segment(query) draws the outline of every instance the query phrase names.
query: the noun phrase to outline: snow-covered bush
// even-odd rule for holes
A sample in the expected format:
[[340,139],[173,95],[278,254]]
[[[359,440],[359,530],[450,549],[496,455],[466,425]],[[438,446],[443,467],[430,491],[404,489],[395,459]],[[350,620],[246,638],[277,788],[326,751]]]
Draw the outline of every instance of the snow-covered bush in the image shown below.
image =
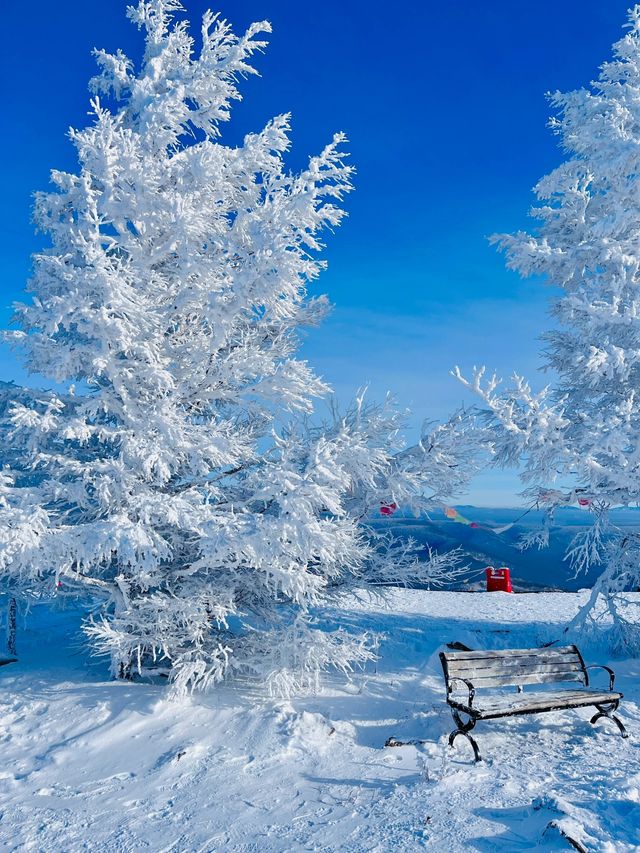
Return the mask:
[[250,672],[279,686],[312,682],[327,665],[346,669],[372,655],[364,639],[344,631],[321,631],[310,610],[346,584],[438,581],[460,562],[457,553],[418,562],[415,550],[366,528],[366,517],[386,499],[407,508],[456,491],[472,471],[463,419],[426,429],[419,444],[404,449],[399,431],[404,419],[389,400],[378,406],[359,398],[344,414],[328,404],[326,423],[314,411],[314,399],[327,398],[331,389],[296,355],[299,328],[318,324],[328,311],[327,300],[307,296],[307,285],[320,274],[321,231],[339,225],[345,213],[338,204],[351,187],[352,168],[345,164],[340,134],[300,174],[289,174],[282,161],[289,146],[289,118],[283,114],[233,148],[219,142],[221,124],[228,120],[240,77],[255,73],[248,61],[263,45],[268,23],[255,24],[237,38],[227,23],[206,12],[198,51],[184,22],[175,22],[178,0],[142,0],[127,13],[147,34],[141,70],[122,53],[95,52],[101,73],[91,81],[93,121],[85,130],[70,132],[80,161],[77,175],[53,171],[54,191],[36,196],[36,220],[52,244],[35,258],[31,303],[19,306],[14,340],[32,371],[55,381],[66,393],[16,394],[3,422],[8,445],[0,491],[0,566],[6,587],[24,598],[74,596],[87,605],[87,632],[98,650],[110,654],[114,675],[165,668],[180,690],[206,686],[234,672]]
[[[541,204],[531,212],[541,223],[533,235],[523,233],[495,238],[508,257],[508,266],[525,275],[541,275],[564,292],[552,304],[557,327],[544,335],[546,364],[556,377],[550,386],[538,394],[518,375],[506,390],[495,377],[486,381],[481,370],[467,383],[480,395],[487,407],[485,415],[492,431],[496,464],[510,465],[524,459],[524,479],[529,484],[528,495],[552,514],[557,506],[575,504],[592,513],[593,525],[575,541],[568,556],[579,570],[589,564],[602,564],[603,570],[589,601],[573,624],[581,627],[596,617],[613,617],[616,644],[627,649],[640,647],[639,615],[624,593],[640,586],[640,534],[629,529],[617,530],[607,516],[612,505],[638,505],[640,492],[640,5],[629,12],[628,34],[614,45],[614,60],[603,65],[598,79],[587,89],[551,96],[559,115],[550,123],[570,158],[538,183],[536,192]],[[543,530],[537,544],[544,544],[546,535]]]

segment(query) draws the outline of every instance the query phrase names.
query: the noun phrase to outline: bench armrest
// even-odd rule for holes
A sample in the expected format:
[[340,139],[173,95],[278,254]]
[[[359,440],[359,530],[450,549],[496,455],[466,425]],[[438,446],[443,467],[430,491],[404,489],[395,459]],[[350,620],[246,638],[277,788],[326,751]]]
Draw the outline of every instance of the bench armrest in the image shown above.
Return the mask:
[[615,678],[615,674],[613,670],[609,667],[604,665],[590,665],[585,667],[586,671],[593,669],[603,669],[609,673],[609,690],[612,691],[614,686]]
[[452,692],[452,683],[458,681],[465,684],[467,686],[469,694],[468,697],[468,707],[472,709],[472,705],[475,694],[475,689],[471,681],[465,678],[457,677],[453,676],[448,679],[447,689],[448,697]]

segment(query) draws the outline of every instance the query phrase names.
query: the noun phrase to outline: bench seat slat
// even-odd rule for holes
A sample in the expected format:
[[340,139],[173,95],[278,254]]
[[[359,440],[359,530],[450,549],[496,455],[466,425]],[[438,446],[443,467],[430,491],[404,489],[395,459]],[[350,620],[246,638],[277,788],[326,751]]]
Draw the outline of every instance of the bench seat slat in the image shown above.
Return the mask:
[[[580,690],[567,690],[519,694],[515,696],[505,696],[485,695],[472,705],[473,714],[481,719],[488,719],[521,714],[543,712],[543,711],[594,705],[598,703],[606,704],[622,698],[622,693],[584,689]],[[469,707],[465,702],[457,702],[452,699],[450,703],[462,710]]]

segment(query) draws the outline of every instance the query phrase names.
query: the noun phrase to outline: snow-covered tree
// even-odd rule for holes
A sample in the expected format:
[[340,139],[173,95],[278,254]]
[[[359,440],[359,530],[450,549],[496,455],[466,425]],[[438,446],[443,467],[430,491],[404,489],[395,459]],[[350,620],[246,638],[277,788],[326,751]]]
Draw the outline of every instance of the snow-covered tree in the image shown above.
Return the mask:
[[455,492],[471,473],[471,445],[461,419],[426,429],[418,445],[404,449],[400,435],[403,418],[390,401],[374,406],[361,397],[343,414],[330,404],[325,424],[313,409],[331,390],[296,354],[299,328],[317,324],[328,311],[325,298],[309,298],[306,290],[322,270],[320,233],[341,223],[340,199],[351,189],[352,168],[345,164],[340,134],[297,175],[284,169],[290,118],[280,115],[235,148],[220,143],[220,129],[238,95],[238,78],[254,73],[249,58],[264,47],[268,23],[255,24],[237,38],[227,23],[206,12],[198,50],[184,22],[175,21],[179,0],[142,0],[127,13],[147,34],[141,69],[122,53],[95,52],[101,72],[91,81],[93,121],[85,130],[70,132],[80,161],[77,174],[52,171],[54,191],[37,195],[35,219],[52,244],[35,258],[31,303],[18,306],[14,340],[29,368],[67,391],[16,395],[3,421],[8,448],[0,488],[0,566],[7,588],[24,597],[75,596],[88,607],[87,634],[111,657],[114,674],[164,667],[179,689],[207,686],[234,672],[253,673],[282,689],[313,679],[326,666],[348,667],[372,655],[365,638],[316,625],[313,608],[346,584],[435,581],[456,567],[457,555],[418,562],[415,549],[366,528],[366,517],[386,500],[408,508]]
[[[624,648],[640,643],[640,615],[625,593],[640,586],[640,534],[615,528],[609,517],[610,507],[639,504],[640,492],[640,5],[629,12],[628,33],[614,45],[614,59],[602,66],[598,80],[587,89],[551,96],[559,115],[551,123],[570,158],[538,183],[536,192],[541,203],[531,213],[541,222],[533,235],[523,233],[495,238],[508,257],[508,266],[524,275],[541,275],[563,291],[551,308],[558,326],[544,335],[546,366],[555,374],[551,386],[536,394],[525,380],[517,376],[511,387],[503,388],[495,376],[486,381],[481,370],[468,382],[487,404],[486,417],[492,428],[496,463],[509,465],[524,460],[524,477],[529,486],[528,494],[551,513],[559,505],[580,505],[592,513],[593,524],[574,542],[568,555],[578,570],[592,563],[604,567],[590,598],[573,625],[613,617],[616,642]],[[548,532],[541,529],[534,538],[544,545]]]

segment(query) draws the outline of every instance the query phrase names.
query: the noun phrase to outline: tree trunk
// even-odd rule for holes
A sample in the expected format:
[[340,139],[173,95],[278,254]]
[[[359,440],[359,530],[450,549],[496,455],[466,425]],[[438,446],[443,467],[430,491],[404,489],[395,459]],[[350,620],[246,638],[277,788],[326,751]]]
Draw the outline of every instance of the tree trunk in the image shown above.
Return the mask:
[[6,642],[8,654],[13,657],[17,657],[16,641],[17,621],[17,604],[16,599],[12,597],[9,601],[7,612],[6,635]]

